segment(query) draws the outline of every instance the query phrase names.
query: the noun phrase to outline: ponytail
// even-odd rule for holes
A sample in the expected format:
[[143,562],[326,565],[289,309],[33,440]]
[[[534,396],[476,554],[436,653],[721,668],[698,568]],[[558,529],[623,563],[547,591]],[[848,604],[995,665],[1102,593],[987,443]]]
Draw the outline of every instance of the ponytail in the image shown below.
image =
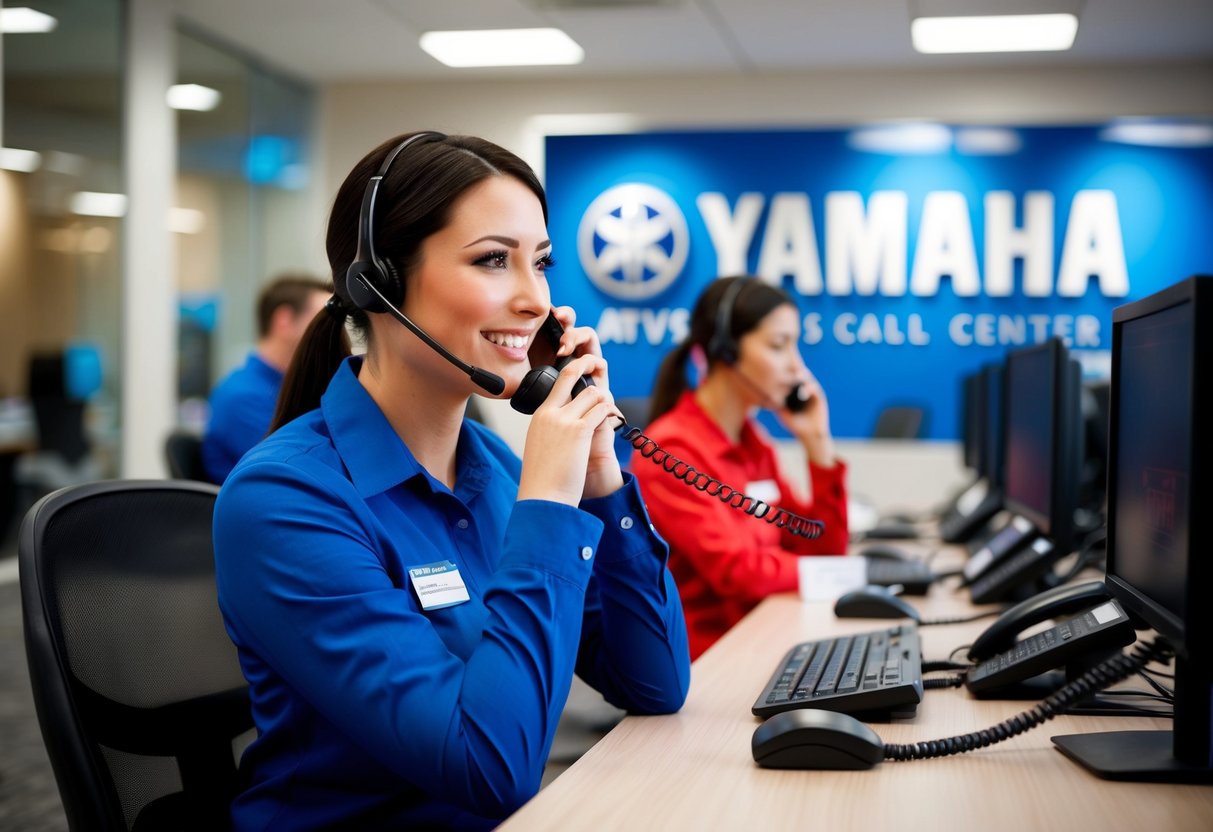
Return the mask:
[[279,393],[276,410],[269,431],[271,433],[299,416],[319,406],[321,397],[339,366],[351,353],[350,341],[345,325],[346,312],[335,295],[322,311],[317,314],[309,326],[295,352]]
[[648,421],[649,425],[656,419],[673,408],[681,396],[688,388],[686,366],[693,344],[692,339],[688,338],[664,357],[659,368],[652,394]]

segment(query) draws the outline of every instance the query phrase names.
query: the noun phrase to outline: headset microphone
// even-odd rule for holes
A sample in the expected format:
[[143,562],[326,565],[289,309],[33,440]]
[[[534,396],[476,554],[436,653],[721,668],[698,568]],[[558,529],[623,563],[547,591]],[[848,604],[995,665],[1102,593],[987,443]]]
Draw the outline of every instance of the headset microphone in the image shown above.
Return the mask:
[[371,281],[366,281],[359,275],[352,278],[374,294],[384,304],[384,309],[438,354],[470,377],[472,381],[491,395],[499,395],[505,390],[505,382],[500,376],[468,364],[457,358],[387,300]]

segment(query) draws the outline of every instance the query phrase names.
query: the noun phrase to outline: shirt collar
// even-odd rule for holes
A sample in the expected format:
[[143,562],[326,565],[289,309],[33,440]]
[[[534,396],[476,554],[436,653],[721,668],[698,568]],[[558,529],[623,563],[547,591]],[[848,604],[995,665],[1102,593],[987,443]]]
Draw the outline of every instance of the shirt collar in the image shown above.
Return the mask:
[[360,495],[366,497],[380,493],[412,477],[424,473],[420,465],[398,436],[379,407],[359,381],[358,375],[362,362],[361,356],[351,356],[345,360],[334,374],[321,400],[321,409],[337,451],[349,472],[351,480]]
[[279,384],[284,380],[284,373],[271,365],[254,351],[249,353],[246,365],[252,371]]
[[686,420],[691,427],[689,434],[695,436],[697,443],[702,442],[701,451],[707,456],[735,454],[747,448],[762,444],[762,439],[752,420],[748,418],[744,421],[738,443],[733,443],[723,430],[699,404],[695,398],[694,391],[688,390],[681,395],[673,410],[677,412],[680,419]]
[[[321,400],[321,410],[336,449],[349,472],[351,481],[361,496],[368,497],[385,491],[414,477],[420,477],[435,491],[448,489],[428,474],[396,433],[377,404],[357,379],[362,362],[361,356],[350,356],[338,368]],[[489,478],[488,452],[482,438],[464,421],[456,454],[456,495],[466,502],[484,488]]]

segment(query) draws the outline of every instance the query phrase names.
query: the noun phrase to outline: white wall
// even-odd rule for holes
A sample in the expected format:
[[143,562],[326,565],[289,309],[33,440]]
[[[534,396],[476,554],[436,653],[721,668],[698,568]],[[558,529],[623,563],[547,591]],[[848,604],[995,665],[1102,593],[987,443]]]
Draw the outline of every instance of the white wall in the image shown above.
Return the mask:
[[[367,151],[392,135],[419,129],[480,135],[515,151],[543,174],[543,135],[599,133],[668,128],[828,127],[899,118],[932,119],[950,123],[1069,124],[1098,122],[1119,116],[1213,114],[1213,63],[1046,68],[839,72],[636,78],[407,83],[341,83],[322,90],[321,117],[322,176],[328,203],[348,170]],[[952,443],[852,443],[842,449],[851,462],[851,490],[882,508],[927,508],[961,485],[965,478]],[[487,408],[487,419],[517,451],[522,448],[527,421],[500,402]]]
[[519,153],[542,173],[542,132],[607,133],[613,124],[624,130],[670,127],[832,126],[895,118],[926,118],[959,123],[1065,124],[1091,122],[1124,115],[1213,115],[1213,62],[1158,65],[1126,65],[1055,69],[1033,68],[948,71],[821,72],[585,80],[506,80],[485,82],[347,83],[329,85],[322,93],[322,143],[329,194],[333,193],[349,168],[367,151],[390,136],[417,128],[481,135]]

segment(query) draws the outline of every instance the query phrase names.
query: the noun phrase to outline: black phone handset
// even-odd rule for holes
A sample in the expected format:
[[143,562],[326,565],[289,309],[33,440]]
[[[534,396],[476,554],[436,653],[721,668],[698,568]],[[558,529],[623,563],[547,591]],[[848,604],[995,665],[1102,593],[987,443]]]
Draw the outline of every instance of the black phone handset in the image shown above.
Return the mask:
[[[621,423],[616,429],[643,456],[695,489],[720,500],[731,507],[805,539],[816,539],[824,532],[825,526],[821,521],[809,519],[770,505],[736,490],[664,451],[638,428],[628,425],[619,416]],[[553,314],[549,313],[541,327],[540,337],[536,338],[531,348],[532,368],[523,379],[510,401],[512,408],[527,415],[532,414],[548,397],[561,369],[570,361],[572,357],[556,358],[554,354],[564,330]],[[571,394],[575,396],[594,382],[584,375],[575,384]],[[793,409],[789,395],[788,409]],[[541,353],[546,347],[550,354]],[[808,405],[806,400],[797,407]]]
[[803,385],[798,385],[786,396],[784,404],[785,408],[789,411],[795,413],[804,411],[808,406],[812,400],[812,396],[805,396],[803,389]]
[[[541,326],[539,335],[532,344],[532,368],[523,379],[510,401],[512,407],[523,414],[532,415],[549,395],[561,369],[572,360],[571,356],[560,358],[554,356],[564,330],[553,313],[550,312]],[[583,376],[574,383],[572,397],[595,383],[590,377]]]
[[1103,581],[1095,580],[1078,584],[1058,586],[1034,596],[1008,609],[975,640],[969,649],[968,656],[973,661],[983,661],[1014,646],[1018,635],[1028,628],[1047,620],[1067,615],[1097,605],[1110,597]]

